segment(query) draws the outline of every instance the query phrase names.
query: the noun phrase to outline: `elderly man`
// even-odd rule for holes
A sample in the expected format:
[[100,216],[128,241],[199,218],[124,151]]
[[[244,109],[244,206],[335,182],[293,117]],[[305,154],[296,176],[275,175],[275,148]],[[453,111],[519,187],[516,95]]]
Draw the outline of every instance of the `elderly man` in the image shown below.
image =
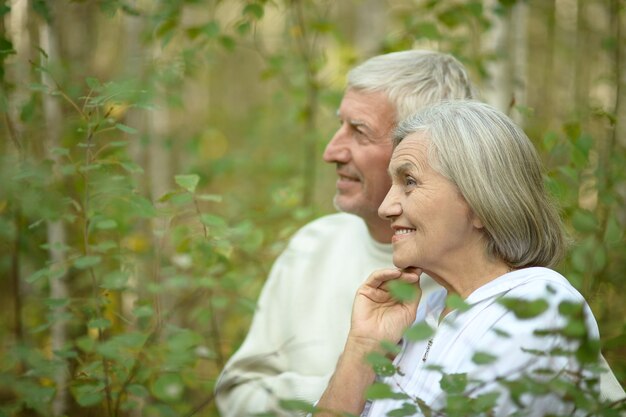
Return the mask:
[[[393,233],[387,221],[377,216],[378,209],[391,185],[387,170],[392,151],[392,133],[398,122],[422,108],[447,99],[470,99],[475,95],[464,66],[450,55],[435,52],[414,50],[381,55],[370,59],[349,72],[346,90],[338,111],[340,126],[324,151],[324,161],[336,165],[337,179],[334,204],[341,213],[325,216],[306,225],[294,235],[285,251],[278,258],[262,291],[249,333],[242,345],[225,366],[216,388],[216,399],[222,417],[246,416],[256,413],[280,411],[279,399],[297,399],[313,402],[320,398],[333,372],[349,331],[351,308],[356,291],[373,270],[392,266],[391,238]],[[421,279],[422,298],[438,286],[426,276]]]

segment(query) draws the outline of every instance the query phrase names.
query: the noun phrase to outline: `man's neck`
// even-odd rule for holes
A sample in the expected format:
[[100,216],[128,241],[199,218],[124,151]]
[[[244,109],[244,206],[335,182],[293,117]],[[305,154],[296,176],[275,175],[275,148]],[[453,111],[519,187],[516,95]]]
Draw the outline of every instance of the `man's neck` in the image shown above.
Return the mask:
[[389,221],[378,218],[375,220],[371,220],[369,221],[365,220],[369,233],[376,242],[387,244],[391,243],[391,239],[393,235],[393,229],[391,229]]

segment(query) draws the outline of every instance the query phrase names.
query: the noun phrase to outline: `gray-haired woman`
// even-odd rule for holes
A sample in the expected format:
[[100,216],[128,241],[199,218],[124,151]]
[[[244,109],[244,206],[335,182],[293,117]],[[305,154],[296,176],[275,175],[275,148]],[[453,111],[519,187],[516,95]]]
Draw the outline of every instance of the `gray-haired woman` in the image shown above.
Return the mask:
[[[396,144],[389,168],[392,186],[379,210],[379,216],[389,219],[395,234],[393,238],[394,264],[399,268],[375,271],[360,288],[355,299],[349,336],[333,377],[318,404],[319,408],[373,416],[385,416],[391,410],[402,409],[403,415],[446,414],[446,390],[464,398],[483,396],[485,409],[492,415],[509,415],[518,411],[535,416],[568,413],[573,409],[554,391],[527,393],[514,398],[506,387],[507,381],[534,378],[538,385],[556,376],[574,379],[580,376],[581,365],[573,353],[582,343],[555,329],[563,328],[573,316],[581,319],[578,329],[585,340],[597,341],[599,336],[597,324],[585,300],[564,277],[552,269],[565,252],[566,240],[561,220],[544,188],[539,157],[527,136],[505,115],[485,104],[471,101],[450,101],[421,111],[401,124],[397,131]],[[366,403],[364,391],[375,380],[375,372],[364,359],[373,352],[385,353],[381,346],[382,341],[400,342],[405,329],[415,322],[425,323],[433,329],[433,336],[425,340],[403,341],[401,351],[394,359],[396,372],[381,379],[394,391],[393,398]],[[419,276],[424,271],[444,288],[424,300],[399,300],[391,296],[389,284],[397,279],[419,287]],[[532,307],[526,314],[514,311],[506,300]],[[452,376],[462,383],[452,390],[442,379]],[[466,308],[454,308],[461,298]],[[447,302],[455,297],[456,305]]]

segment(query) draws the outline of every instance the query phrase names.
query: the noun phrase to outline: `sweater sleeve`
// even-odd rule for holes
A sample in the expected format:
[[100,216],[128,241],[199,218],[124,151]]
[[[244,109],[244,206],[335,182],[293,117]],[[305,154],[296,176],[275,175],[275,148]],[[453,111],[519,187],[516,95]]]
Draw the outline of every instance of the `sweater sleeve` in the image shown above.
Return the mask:
[[292,336],[285,330],[292,328],[290,315],[285,313],[293,310],[293,304],[298,302],[293,298],[294,262],[298,261],[296,254],[288,248],[277,260],[261,293],[256,311],[248,334],[242,345],[227,363],[221,374],[216,387],[216,402],[222,417],[232,417],[277,410],[279,398],[292,399],[307,399],[316,397],[326,386],[327,378],[296,373],[290,365],[290,351],[297,348],[293,343]]
[[600,375],[600,397],[602,401],[614,402],[626,399],[626,393],[614,374],[605,358],[601,354],[600,359],[600,365],[607,370]]

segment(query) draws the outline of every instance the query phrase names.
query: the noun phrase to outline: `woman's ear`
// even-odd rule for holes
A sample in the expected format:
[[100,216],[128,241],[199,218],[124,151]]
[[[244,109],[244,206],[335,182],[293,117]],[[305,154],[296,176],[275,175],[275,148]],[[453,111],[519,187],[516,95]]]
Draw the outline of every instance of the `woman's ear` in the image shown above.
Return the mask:
[[471,216],[472,225],[477,229],[483,229],[484,227],[483,223],[482,222],[478,216],[476,216],[472,211]]

